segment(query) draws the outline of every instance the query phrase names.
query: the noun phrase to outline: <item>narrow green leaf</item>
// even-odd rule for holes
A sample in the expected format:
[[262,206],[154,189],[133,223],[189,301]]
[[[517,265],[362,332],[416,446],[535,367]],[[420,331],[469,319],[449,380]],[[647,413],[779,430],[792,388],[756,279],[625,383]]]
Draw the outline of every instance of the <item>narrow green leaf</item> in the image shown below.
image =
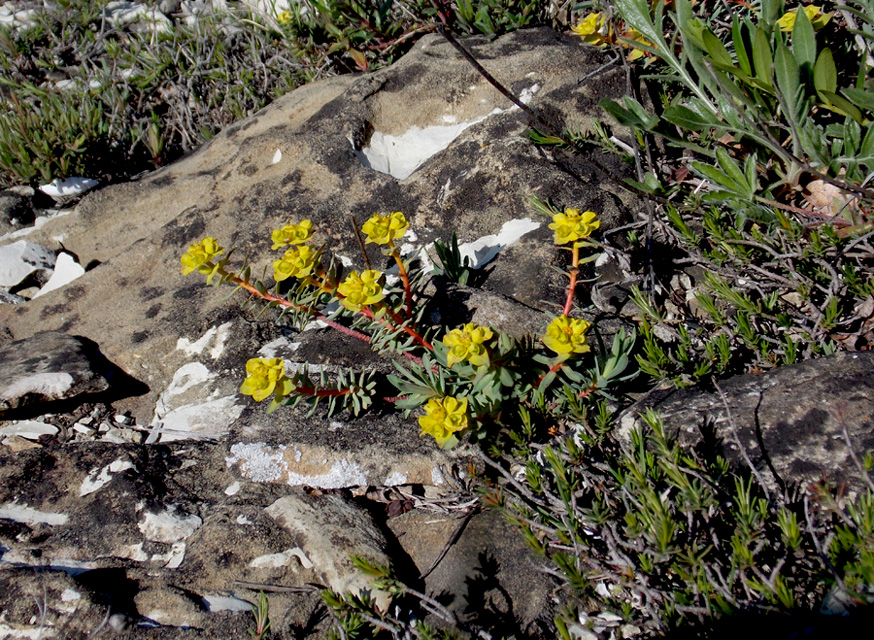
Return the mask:
[[777,46],[774,66],[775,70],[777,85],[784,100],[789,117],[795,113],[796,100],[799,84],[799,69],[796,61],[790,50],[782,43],[778,43]]
[[671,105],[663,112],[663,118],[667,121],[688,130],[695,131],[700,131],[703,129],[718,126],[719,122],[714,122],[704,117],[692,110],[682,105]]
[[735,52],[739,66],[746,76],[753,76],[753,70],[750,58],[747,50],[746,41],[744,37],[746,31],[745,24],[740,22],[735,15],[732,25],[732,36]]
[[870,111],[874,111],[874,92],[868,90],[851,87],[851,88],[842,89],[841,92],[843,95],[857,106]]
[[753,45],[753,58],[755,69],[755,77],[766,86],[770,87],[772,83],[773,58],[769,38],[765,31],[760,27],[756,29]]
[[796,17],[792,34],[792,50],[795,55],[795,60],[800,68],[807,66],[808,69],[812,69],[816,60],[816,46],[815,33],[812,25],[806,13],[802,10],[796,11]]
[[840,114],[849,116],[861,124],[863,122],[862,115],[859,109],[849,101],[842,97],[830,91],[819,91],[818,94],[823,100],[826,106],[832,110]]
[[733,61],[728,51],[724,45],[710,29],[703,30],[702,36],[705,49],[713,61],[716,63],[730,67],[734,67]]
[[745,176],[733,159],[723,147],[718,147],[716,151],[717,162],[722,170],[733,182],[739,186],[745,186],[746,182]]
[[613,4],[627,24],[635,29],[644,36],[645,39],[651,42],[656,42],[660,40],[660,35],[657,31],[652,20],[650,12],[650,5],[648,0],[614,0]]
[[826,91],[834,93],[837,88],[837,73],[831,50],[825,47],[820,53],[816,61],[814,71],[814,86],[818,92]]

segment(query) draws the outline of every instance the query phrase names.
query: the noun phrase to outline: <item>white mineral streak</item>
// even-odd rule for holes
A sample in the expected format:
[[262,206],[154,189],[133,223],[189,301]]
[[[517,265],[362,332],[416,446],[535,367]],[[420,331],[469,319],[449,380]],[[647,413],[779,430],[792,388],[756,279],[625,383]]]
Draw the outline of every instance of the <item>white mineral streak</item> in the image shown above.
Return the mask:
[[[178,368],[168,388],[158,397],[152,424],[160,428],[150,438],[149,442],[159,439],[164,442],[200,436],[215,437],[225,434],[242,412],[245,406],[237,403],[236,394],[216,398],[217,392],[209,385],[218,375],[199,362],[192,362]],[[195,343],[177,343],[177,348],[197,352],[205,350],[210,340],[215,339],[216,344],[209,353],[215,357],[222,354],[229,324],[218,327],[211,335],[211,330]]]
[[229,496],[235,495],[239,492],[241,488],[241,484],[237,481],[235,481],[224,490],[224,493]]
[[32,297],[35,298],[39,297],[51,291],[58,289],[75,280],[85,274],[85,270],[69,253],[61,252],[58,256],[51,276],[47,283]]
[[279,553],[263,555],[255,558],[249,563],[249,567],[254,568],[277,568],[289,566],[291,558],[296,558],[304,569],[311,569],[314,565],[300,547],[291,548]]
[[35,374],[18,379],[0,391],[0,399],[6,400],[19,397],[30,393],[42,395],[51,398],[59,398],[73,386],[74,380],[70,374],[61,372]]
[[431,469],[431,478],[433,486],[439,486],[444,484],[445,480],[444,476],[439,467],[436,466]]
[[259,443],[237,443],[231,446],[230,450],[231,456],[225,458],[228,467],[238,464],[240,473],[245,477],[256,482],[273,482],[279,480],[289,471],[283,454],[285,447],[281,445],[277,451],[271,450],[264,442]]
[[281,161],[282,157],[282,151],[279,149],[277,149],[273,156],[271,164],[276,164]]
[[212,359],[217,359],[224,353],[225,343],[230,334],[232,323],[228,322],[219,326],[210,328],[201,338],[194,342],[184,337],[180,337],[177,341],[176,349],[182,351],[188,356],[202,354],[210,344],[214,342],[214,346],[210,349],[209,354]]
[[[485,120],[489,117],[518,107],[514,105],[508,109],[496,108],[486,115],[469,121],[459,123],[454,115],[445,115],[442,119],[447,125],[435,125],[422,128],[414,125],[404,133],[397,136],[374,131],[367,146],[357,152],[363,164],[377,171],[390,175],[399,180],[405,179],[426,162],[429,158],[446,149],[466,129]],[[537,84],[521,91],[521,102],[526,105],[541,87]]]
[[96,180],[79,177],[72,177],[68,178],[58,178],[47,184],[38,187],[42,192],[52,197],[63,197],[76,196],[96,187],[100,183]]
[[210,612],[218,612],[222,611],[237,612],[252,612],[252,604],[245,600],[230,596],[225,596],[214,594],[204,594],[201,597],[205,609]]
[[44,435],[54,435],[59,432],[59,428],[53,425],[31,420],[23,420],[14,422],[8,426],[4,427],[0,430],[0,436],[10,436],[14,435],[31,440],[37,440]]
[[11,502],[0,507],[0,518],[7,519],[32,526],[36,524],[64,525],[68,522],[69,518],[67,514],[42,511],[25,506],[20,505],[15,502]]
[[541,224],[528,218],[510,220],[502,225],[500,232],[482,237],[472,242],[459,245],[459,251],[462,257],[469,259],[472,268],[478,268],[488,263],[502,250],[508,246],[513,244],[526,234],[539,228]]
[[138,523],[138,527],[145,538],[150,541],[168,543],[175,543],[188,537],[201,526],[202,520],[197,515],[178,513],[174,507],[157,513],[145,512],[142,520]]
[[100,469],[96,469],[89,473],[83,481],[79,490],[79,495],[84,496],[95,492],[111,481],[114,475],[128,469],[134,469],[135,467],[133,463],[127,460],[118,459]]
[[263,358],[274,358],[292,354],[300,347],[300,343],[292,341],[284,337],[280,337],[265,344],[258,350],[258,355]]

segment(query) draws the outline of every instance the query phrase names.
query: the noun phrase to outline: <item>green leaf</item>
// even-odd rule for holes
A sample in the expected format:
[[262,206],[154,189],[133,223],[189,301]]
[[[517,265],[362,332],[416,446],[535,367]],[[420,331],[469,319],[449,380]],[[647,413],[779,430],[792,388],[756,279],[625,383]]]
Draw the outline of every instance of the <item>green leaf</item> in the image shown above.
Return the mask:
[[734,67],[733,61],[728,51],[722,42],[716,36],[713,32],[708,29],[702,33],[704,48],[714,62],[729,67]]
[[650,3],[646,0],[614,0],[613,4],[622,16],[623,20],[629,25],[641,33],[646,40],[656,43],[661,40],[660,33],[657,31],[650,14]]
[[796,102],[799,85],[799,69],[795,58],[787,47],[782,43],[778,43],[777,46],[774,66],[777,84],[781,94],[786,104],[787,114],[791,118],[795,111]]
[[859,109],[849,101],[842,97],[830,91],[819,91],[818,94],[828,108],[842,115],[849,116],[861,124],[863,122],[862,115]]
[[752,75],[753,71],[750,59],[748,54],[744,37],[744,25],[735,17],[733,18],[732,31],[732,37],[735,51],[740,69],[748,76]]
[[724,148],[718,147],[716,151],[717,162],[722,170],[740,190],[745,191],[750,189],[746,182],[746,177],[739,167]]
[[858,107],[865,109],[869,111],[874,111],[874,92],[868,90],[856,88],[847,88],[841,90],[841,93]]
[[835,92],[837,88],[837,73],[831,50],[825,47],[820,53],[816,61],[814,72],[814,87],[819,92]]
[[756,29],[753,45],[753,60],[755,68],[755,77],[765,86],[770,87],[772,83],[773,58],[769,38],[765,31],[760,27]]
[[680,105],[671,105],[664,111],[663,116],[666,121],[686,129],[697,132],[703,129],[719,126],[719,122],[714,122],[687,107]]
[[816,46],[815,33],[812,25],[805,11],[799,9],[796,13],[796,17],[792,33],[792,50],[795,55],[795,60],[800,68],[807,67],[812,69],[816,59]]

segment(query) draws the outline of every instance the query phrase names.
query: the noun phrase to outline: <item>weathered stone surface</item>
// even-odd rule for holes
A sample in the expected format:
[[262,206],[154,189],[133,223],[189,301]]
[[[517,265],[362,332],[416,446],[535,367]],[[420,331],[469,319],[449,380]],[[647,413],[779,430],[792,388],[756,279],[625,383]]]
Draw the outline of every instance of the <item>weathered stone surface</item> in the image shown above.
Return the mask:
[[11,190],[4,190],[0,192],[0,236],[19,229],[26,225],[31,224],[34,219],[34,212],[30,202],[30,198],[26,196]]
[[[43,332],[28,338],[0,346],[0,368],[4,372],[3,381],[0,385],[0,413],[23,406],[71,399],[107,391],[110,387],[110,379],[115,375],[118,382],[122,382],[120,372],[103,357],[96,344],[87,339],[58,332]],[[43,405],[44,412],[48,412],[52,405]]]
[[372,576],[362,573],[352,560],[352,556],[357,556],[378,567],[391,567],[391,558],[387,555],[385,538],[376,527],[367,512],[354,506],[335,495],[310,495],[299,493],[280,498],[266,509],[266,513],[276,520],[297,542],[304,556],[300,558],[302,564],[311,563],[330,588],[339,593],[369,593],[381,610],[386,611],[391,601],[390,595],[374,588]]
[[846,353],[776,369],[761,375],[742,375],[719,383],[725,402],[716,390],[654,391],[624,414],[620,420],[619,433],[624,439],[641,420],[635,417],[648,407],[660,412],[667,427],[687,445],[723,448],[726,455],[733,462],[744,465],[748,457],[760,478],[772,486],[806,486],[822,478],[837,484],[846,483],[855,491],[864,485],[853,455],[860,457],[874,448],[874,352]]
[[26,278],[37,272],[50,272],[53,268],[55,261],[55,253],[41,245],[23,240],[19,240],[11,244],[0,246],[0,287],[14,288],[24,282]]

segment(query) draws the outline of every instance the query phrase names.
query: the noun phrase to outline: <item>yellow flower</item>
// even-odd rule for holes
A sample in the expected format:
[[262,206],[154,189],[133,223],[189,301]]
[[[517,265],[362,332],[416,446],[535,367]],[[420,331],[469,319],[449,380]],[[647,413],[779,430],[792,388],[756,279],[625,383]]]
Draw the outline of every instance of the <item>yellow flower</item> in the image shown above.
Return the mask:
[[304,278],[312,273],[318,262],[318,252],[310,246],[306,245],[291,247],[285,252],[282,259],[273,261],[274,277],[275,281],[279,282],[291,277],[296,278]]
[[[621,36],[623,37],[643,44],[652,46],[652,43],[646,40],[641,33],[635,29],[631,28]],[[631,48],[632,50],[627,57],[629,62],[639,59],[647,54],[645,51],[635,46],[624,42],[620,45],[625,48]]]
[[181,273],[186,276],[196,270],[204,274],[211,274],[216,266],[211,264],[212,259],[223,252],[223,248],[219,246],[214,238],[207,237],[199,243],[191,245],[187,253],[183,255],[180,259],[182,266]]
[[555,244],[559,245],[584,239],[590,236],[592,232],[600,226],[600,222],[594,212],[590,211],[586,211],[581,214],[578,209],[573,209],[567,208],[564,213],[558,213],[553,216],[553,223],[549,225],[549,228],[555,230]]
[[586,339],[586,333],[590,327],[590,323],[582,319],[572,318],[565,316],[557,316],[547,328],[547,334],[541,339],[548,348],[560,355],[574,353],[582,354],[591,351]]
[[254,358],[249,360],[246,365],[247,376],[240,388],[240,393],[252,396],[254,400],[260,402],[272,394],[274,394],[277,401],[292,391],[292,382],[285,373],[283,358]]
[[[818,30],[828,23],[833,14],[829,13],[821,13],[821,7],[814,5],[806,5],[803,9],[810,21],[814,29]],[[797,8],[782,14],[784,15],[776,22],[782,32],[791,32],[794,27],[797,14]]]
[[272,249],[275,250],[288,245],[298,245],[307,242],[311,237],[313,233],[313,224],[310,220],[304,219],[299,224],[291,223],[273,231],[272,236],[273,244]]
[[421,428],[421,435],[429,434],[434,437],[438,445],[442,447],[452,438],[454,434],[466,428],[468,424],[467,410],[468,402],[466,398],[458,399],[451,396],[429,399],[424,410],[427,415],[417,418]]
[[338,286],[337,291],[341,296],[340,301],[343,306],[352,311],[358,311],[365,307],[380,301],[385,297],[382,287],[381,280],[382,274],[375,270],[365,270],[360,274],[356,271],[351,272],[343,282]]
[[399,212],[393,212],[387,215],[375,214],[367,221],[363,224],[362,229],[366,236],[366,242],[381,245],[387,244],[393,240],[402,237],[410,227],[403,213]]
[[276,18],[278,25],[284,25],[288,23],[292,20],[292,16],[291,12],[286,10],[281,12],[277,14]]
[[573,26],[572,30],[575,35],[586,36],[596,33],[603,24],[605,20],[601,12],[592,12],[585,17],[579,24]]
[[442,340],[443,344],[450,348],[447,360],[450,367],[459,362],[466,361],[477,367],[489,365],[489,355],[484,343],[488,341],[494,336],[491,329],[479,326],[473,323],[467,323],[461,328],[454,329],[445,335]]

